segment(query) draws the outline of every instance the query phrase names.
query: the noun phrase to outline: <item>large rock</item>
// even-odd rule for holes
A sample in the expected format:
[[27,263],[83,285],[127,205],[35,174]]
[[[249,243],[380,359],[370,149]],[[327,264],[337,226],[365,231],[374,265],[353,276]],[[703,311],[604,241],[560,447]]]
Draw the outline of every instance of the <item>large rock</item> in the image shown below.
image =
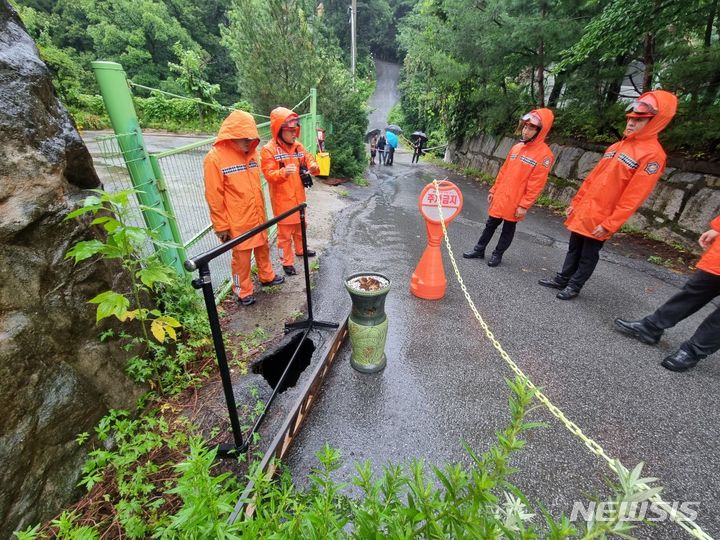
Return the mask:
[[0,378],[3,384],[0,401],[0,538],[9,538],[14,530],[51,516],[75,498],[84,450],[73,441],[78,433],[91,430],[109,408],[131,406],[140,391],[124,377],[124,356],[107,345],[98,343],[93,307],[86,303],[93,295],[111,288],[119,269],[102,262],[89,261],[77,266],[63,258],[69,246],[79,240],[93,238],[90,228],[76,221],[64,222],[64,217],[85,196],[84,189],[100,186],[89,154],[68,115],[55,96],[49,71],[39,57],[38,52],[7,0],[0,0],[0,281]]
[[583,152],[583,154],[578,161],[577,166],[577,179],[584,180],[601,159],[602,154],[595,152],[588,152]]
[[558,146],[557,148],[558,152],[555,153],[555,161],[552,172],[556,176],[565,179],[576,178],[577,163],[584,152],[582,149],[564,146]]
[[502,137],[494,151],[493,156],[501,160],[505,160],[510,150],[517,142],[517,140],[506,137]]
[[708,188],[703,188],[693,197],[689,201],[686,205],[678,221],[680,226],[693,232],[699,234],[707,230],[709,226],[710,221],[720,214],[720,190],[716,190]]
[[642,206],[662,216],[663,220],[668,221],[672,221],[676,219],[677,215],[681,208],[685,193],[684,191],[663,183],[659,183]]

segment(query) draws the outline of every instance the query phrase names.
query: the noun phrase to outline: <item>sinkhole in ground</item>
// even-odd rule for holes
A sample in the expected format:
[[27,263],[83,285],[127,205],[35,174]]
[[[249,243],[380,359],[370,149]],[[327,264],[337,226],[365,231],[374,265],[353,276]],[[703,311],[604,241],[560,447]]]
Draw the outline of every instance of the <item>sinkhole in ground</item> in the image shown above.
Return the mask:
[[295,386],[301,374],[310,364],[315,347],[314,343],[310,338],[306,338],[300,347],[282,385],[278,386],[281,377],[291,360],[303,336],[303,332],[299,332],[284,339],[278,346],[261,357],[252,367],[252,372],[263,376],[271,387],[281,393],[287,389]]

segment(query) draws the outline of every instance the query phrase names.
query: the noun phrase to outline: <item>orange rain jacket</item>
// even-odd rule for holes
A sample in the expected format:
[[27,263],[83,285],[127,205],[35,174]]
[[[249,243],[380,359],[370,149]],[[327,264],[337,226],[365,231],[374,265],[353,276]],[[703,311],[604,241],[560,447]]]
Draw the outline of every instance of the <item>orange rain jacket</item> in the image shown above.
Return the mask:
[[666,155],[657,138],[659,133],[669,124],[677,109],[677,98],[669,92],[659,90],[651,92],[658,101],[658,112],[643,129],[625,137],[620,141],[610,146],[584,182],[570,204],[574,210],[564,223],[569,230],[593,239],[592,231],[600,224],[608,233],[598,240],[606,240],[612,236],[642,204],[654,188],[666,165]]
[[[312,154],[306,151],[303,145],[297,141],[293,145],[288,145],[280,139],[280,131],[282,124],[292,116],[298,115],[285,107],[279,107],[271,111],[270,120],[272,138],[261,150],[261,165],[262,171],[269,185],[270,195],[273,212],[276,216],[298,205],[306,200],[305,191],[299,172],[300,164],[304,161],[311,174],[319,174],[319,168]],[[297,224],[301,223],[298,211],[279,222],[284,225]],[[285,177],[285,165],[294,164],[298,167],[296,172],[289,176]],[[298,137],[300,128],[296,130]]]
[[542,123],[542,127],[536,137],[531,141],[526,143],[521,141],[512,147],[496,178],[495,182],[490,191],[493,196],[488,212],[489,216],[515,222],[520,221],[525,217],[518,218],[515,214],[518,207],[529,209],[535,202],[537,198],[544,188],[553,162],[554,157],[549,147],[544,141],[553,123],[554,115],[550,109],[544,108],[532,111],[540,116]]
[[[260,179],[259,155],[256,150],[259,140],[259,134],[253,117],[248,113],[241,111],[233,111],[222,123],[216,140],[204,160],[205,196],[210,209],[210,215],[214,230],[218,232],[230,231],[231,236],[235,237],[267,221],[265,210],[264,197]],[[236,246],[240,249],[250,249],[267,244],[267,232],[264,231]],[[248,154],[244,154],[234,147],[232,140],[242,138],[254,139]]]
[[[713,241],[713,242],[701,258],[696,267],[707,272],[717,275],[720,275],[720,236]],[[710,224],[710,228],[720,233],[720,214]]]

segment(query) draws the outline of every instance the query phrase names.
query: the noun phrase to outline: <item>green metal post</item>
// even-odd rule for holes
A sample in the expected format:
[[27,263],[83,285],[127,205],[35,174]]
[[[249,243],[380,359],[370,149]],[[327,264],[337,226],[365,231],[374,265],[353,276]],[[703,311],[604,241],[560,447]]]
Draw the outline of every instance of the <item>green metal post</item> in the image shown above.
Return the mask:
[[[174,241],[177,245],[176,249],[181,263],[188,259],[187,255],[177,221],[167,190],[164,177],[160,166],[158,157],[155,155],[149,155],[150,161],[157,183],[158,192],[162,200],[162,204],[166,214],[168,224]],[[189,273],[183,271],[180,275],[189,277]]]
[[[147,227],[158,233],[161,241],[168,243],[181,244],[179,237],[174,237],[170,220],[165,217],[166,209],[156,181],[156,176],[148,155],[133,103],[126,75],[121,65],[114,62],[96,61],[91,63],[107,111],[131,179],[134,187],[138,192],[138,198],[141,205],[159,210],[163,213],[143,210],[143,216]],[[185,276],[183,265],[184,260],[176,247],[164,247],[158,252],[164,262],[174,268],[179,275]]]
[[317,128],[318,124],[317,119],[317,88],[310,88],[310,114],[309,125],[311,134],[310,151],[314,154],[316,154],[318,150],[317,145]]

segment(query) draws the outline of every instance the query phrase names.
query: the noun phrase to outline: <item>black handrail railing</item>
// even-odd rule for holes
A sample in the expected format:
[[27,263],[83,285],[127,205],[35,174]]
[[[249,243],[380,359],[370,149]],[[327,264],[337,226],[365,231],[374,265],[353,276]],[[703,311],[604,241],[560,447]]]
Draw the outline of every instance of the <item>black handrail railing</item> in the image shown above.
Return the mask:
[[[305,210],[306,202],[301,204],[246,232],[198,256],[185,261],[184,266],[190,272],[199,271],[199,277],[191,282],[196,289],[202,289],[210,325],[233,435],[233,444],[219,444],[217,456],[224,457],[236,456],[247,451],[250,442],[262,423],[268,410],[292,365],[310,330],[314,328],[338,328],[338,324],[313,320],[313,316],[307,250]],[[222,333],[214,295],[209,265],[211,261],[239,244],[261,232],[296,212],[300,213],[307,304],[308,308],[308,319],[285,324],[285,332],[295,329],[305,329],[303,336],[261,414],[243,442],[243,438],[237,411]]]

